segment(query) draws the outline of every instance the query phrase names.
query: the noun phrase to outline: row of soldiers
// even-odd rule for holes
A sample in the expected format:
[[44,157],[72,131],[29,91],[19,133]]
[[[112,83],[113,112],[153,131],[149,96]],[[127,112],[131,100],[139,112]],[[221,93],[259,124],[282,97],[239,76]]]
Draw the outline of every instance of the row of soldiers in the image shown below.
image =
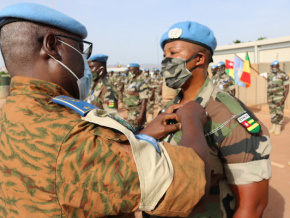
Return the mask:
[[[151,76],[149,68],[144,69],[144,73],[140,68],[140,65],[136,63],[131,63],[128,65],[127,74],[119,72],[110,71],[108,74],[106,64],[109,56],[102,54],[98,54],[92,56],[88,61],[93,77],[93,81],[87,101],[92,104],[111,113],[118,115],[118,111],[119,105],[124,104],[124,105],[128,112],[127,116],[127,120],[134,128],[142,128],[145,123],[153,120],[155,104],[161,109],[162,105],[162,78],[158,68],[153,68],[153,75]],[[146,119],[146,113],[148,116]]]
[[[282,126],[284,119],[284,112],[285,102],[287,98],[289,91],[289,83],[290,85],[289,76],[285,72],[280,69],[280,65],[279,61],[275,60],[270,64],[271,70],[267,76],[267,99],[269,106],[269,110],[271,118],[272,128],[268,131],[276,135],[280,135]],[[222,90],[223,90],[235,96],[235,82],[233,78],[225,72],[225,63],[222,61],[215,65],[211,65],[211,71],[212,75],[211,79],[214,85],[218,86]]]

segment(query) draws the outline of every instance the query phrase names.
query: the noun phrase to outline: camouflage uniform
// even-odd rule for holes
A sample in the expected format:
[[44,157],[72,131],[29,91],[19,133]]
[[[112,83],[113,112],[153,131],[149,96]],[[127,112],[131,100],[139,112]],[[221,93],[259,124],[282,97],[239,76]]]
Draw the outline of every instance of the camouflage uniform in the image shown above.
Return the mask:
[[123,103],[123,97],[124,99],[123,93],[123,89],[122,91],[123,87],[123,79],[121,75],[117,77],[115,81],[115,84],[114,85],[118,93],[118,98],[121,103]]
[[284,117],[284,104],[280,105],[281,100],[284,98],[285,94],[285,86],[290,84],[289,83],[289,76],[284,72],[279,70],[277,73],[275,73],[271,71],[268,75],[267,80],[268,84],[267,89],[267,96],[268,100],[271,119],[272,124],[277,124],[281,125],[283,123]]
[[[216,218],[221,217],[228,218],[233,216],[235,205],[235,198],[228,184],[242,185],[260,181],[271,177],[271,172],[269,156],[272,149],[268,131],[265,127],[245,106],[242,102],[214,86],[208,77],[203,86],[199,92],[195,100],[203,106],[208,114],[209,118],[204,128],[204,132],[211,152],[211,170],[212,174],[211,179],[211,188],[207,206],[207,211],[198,214],[193,217],[209,217]],[[252,118],[252,127],[259,124],[262,130],[257,134],[250,133],[245,127],[241,125],[237,120],[246,113]],[[177,145],[181,138],[183,132],[179,131],[168,136],[164,141]],[[177,96],[166,105],[165,108],[172,104],[180,103],[183,95],[181,91]]]
[[94,89],[95,90],[91,90],[89,95],[87,99],[88,102],[96,106],[109,112],[113,112],[117,111],[117,106],[115,105],[115,101],[117,104],[118,100],[118,97],[117,92],[111,82],[105,77],[106,78],[104,78],[98,82]]
[[234,81],[232,77],[228,75],[224,72],[225,73],[218,73],[212,78],[213,84],[220,88],[222,90],[226,92],[230,93],[230,91],[235,89],[235,85]]
[[[128,79],[127,83],[125,84],[124,91],[124,97],[125,97],[124,101],[126,108],[128,111],[128,117],[127,119],[129,123],[135,127],[138,127],[137,123],[136,118],[138,118],[140,114],[141,108],[141,104],[143,99],[147,99],[150,97],[147,83],[145,83],[141,75],[134,79]],[[144,120],[144,124],[145,122],[147,120]]]
[[[1,156],[0,167],[0,217],[103,217],[136,211],[140,206],[142,189],[139,178],[141,178],[134,162],[131,150],[125,147],[130,144],[126,136],[117,130],[82,120],[79,114],[69,108],[52,103],[52,97],[60,95],[70,96],[63,88],[55,84],[40,80],[24,77],[14,76],[11,83],[12,91],[0,113],[0,152]],[[175,216],[186,216],[204,194],[205,179],[203,162],[193,150],[185,147],[179,148],[163,143],[174,167],[174,175],[173,180],[162,199],[150,214],[164,216],[171,214]],[[184,158],[190,166],[197,166],[193,169],[183,164]],[[192,196],[196,197],[195,201],[191,200]],[[130,217],[127,213],[124,217]]]
[[147,83],[148,87],[149,98],[147,104],[147,113],[152,115],[153,117],[154,111],[154,105],[156,93],[156,89],[154,92],[152,101],[150,98],[152,95],[153,90],[155,87],[153,85],[152,81],[152,77],[150,76],[148,77],[147,78],[145,77],[143,78],[145,83]]
[[161,76],[156,76],[154,75],[151,81],[152,85],[155,89],[155,104],[157,104],[159,108],[162,108],[162,94],[160,94],[160,92],[162,88],[162,83],[163,81]]

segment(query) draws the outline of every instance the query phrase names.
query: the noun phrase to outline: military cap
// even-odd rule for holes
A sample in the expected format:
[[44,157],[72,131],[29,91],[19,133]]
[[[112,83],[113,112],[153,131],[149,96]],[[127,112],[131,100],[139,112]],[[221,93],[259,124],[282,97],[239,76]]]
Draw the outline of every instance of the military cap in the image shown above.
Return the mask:
[[216,69],[218,67],[216,65],[212,65],[211,68],[212,69]]
[[110,70],[109,73],[114,73],[114,70]]
[[225,65],[225,62],[221,61],[217,64],[217,67]]
[[91,60],[93,62],[107,62],[108,58],[108,56],[103,54],[97,54],[92,56],[88,59]]
[[40,23],[55,27],[77,35],[84,39],[87,35],[87,31],[84,25],[79,22],[71,17],[64,14],[51,8],[47,7],[43,5],[32,3],[18,3],[9,6],[0,11],[0,28],[9,23],[23,21],[28,21]]
[[181,40],[193,43],[204,47],[211,51],[212,55],[213,54],[217,45],[217,42],[214,35],[213,31],[206,26],[203,25],[196,22],[188,21],[184,22],[181,22],[177,23],[170,27],[168,31],[161,36],[160,44],[163,50],[165,44],[169,42],[177,40]]
[[135,67],[140,68],[140,65],[137,63],[130,63],[129,65],[128,63],[128,68],[131,67]]
[[144,71],[149,71],[149,68],[145,68]]
[[276,60],[272,62],[271,65],[272,66],[280,64],[278,63],[280,62]]

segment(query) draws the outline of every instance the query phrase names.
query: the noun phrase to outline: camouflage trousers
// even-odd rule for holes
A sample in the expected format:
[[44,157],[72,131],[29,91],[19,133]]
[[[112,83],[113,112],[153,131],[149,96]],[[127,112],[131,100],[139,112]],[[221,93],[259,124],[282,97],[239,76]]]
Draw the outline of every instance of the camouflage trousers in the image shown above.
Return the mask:
[[[137,119],[140,115],[141,107],[141,105],[136,107],[131,107],[127,108],[128,112],[127,119],[128,123],[130,123],[133,127],[137,127],[138,126]],[[144,119],[142,125],[144,125],[146,121],[146,119]]]
[[269,105],[269,109],[270,113],[271,121],[273,124],[277,124],[282,125],[282,124],[284,120],[284,104],[282,105],[280,105],[280,103],[271,102]]
[[156,100],[155,98],[156,103],[160,109],[161,107],[162,109],[162,95],[156,95]]
[[150,114],[154,114],[154,110],[155,100],[151,100],[153,101],[149,100],[147,104],[147,112]]

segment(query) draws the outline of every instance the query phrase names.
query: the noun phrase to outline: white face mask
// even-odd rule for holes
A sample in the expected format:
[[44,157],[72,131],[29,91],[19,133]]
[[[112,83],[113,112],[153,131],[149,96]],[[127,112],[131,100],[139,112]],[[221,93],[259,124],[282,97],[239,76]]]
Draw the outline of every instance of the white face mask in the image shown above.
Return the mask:
[[84,63],[84,75],[83,77],[79,79],[74,72],[70,69],[64,64],[52,56],[48,54],[50,57],[59,63],[67,69],[70,73],[76,77],[79,91],[79,99],[82,100],[83,100],[88,96],[92,82],[93,78],[91,71],[86,59],[83,54],[82,54],[75,48],[67,43],[63,41],[58,39],[58,41],[59,41],[75,50],[81,55],[82,55]]

